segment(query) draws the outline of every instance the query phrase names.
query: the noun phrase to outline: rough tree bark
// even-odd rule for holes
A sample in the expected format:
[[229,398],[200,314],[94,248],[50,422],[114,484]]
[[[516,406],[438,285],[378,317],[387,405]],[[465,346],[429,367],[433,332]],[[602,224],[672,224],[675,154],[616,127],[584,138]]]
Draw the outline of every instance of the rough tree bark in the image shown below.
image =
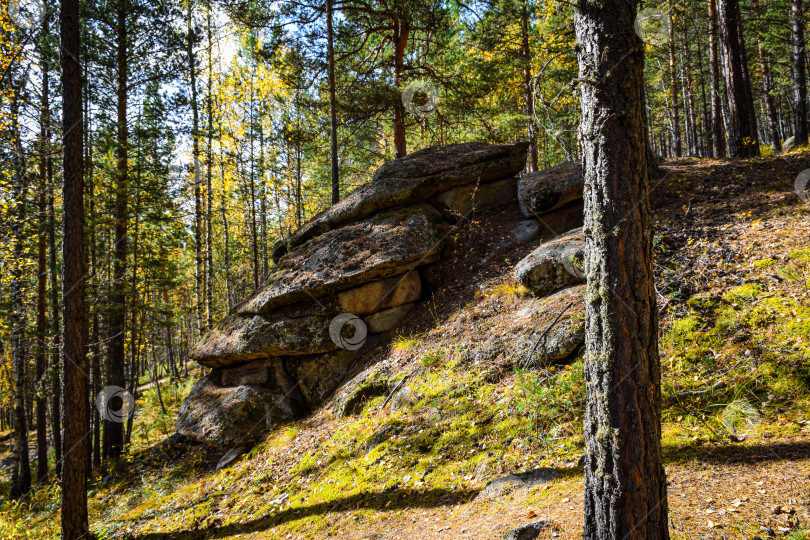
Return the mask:
[[64,540],[76,540],[89,536],[86,491],[87,473],[85,464],[88,450],[87,423],[87,394],[86,327],[84,299],[85,286],[84,275],[84,236],[82,100],[82,75],[79,60],[81,48],[80,39],[79,0],[62,0],[60,16],[61,54],[63,100],[63,253],[64,317],[62,361],[62,407],[64,432],[63,443],[64,468],[62,476],[61,503],[62,535]]
[[657,312],[652,270],[652,235],[649,193],[647,133],[643,76],[644,48],[634,29],[638,0],[578,0],[574,21],[577,36],[582,117],[580,136],[585,184],[585,229],[587,253],[586,334],[585,373],[587,400],[584,424],[586,445],[584,538],[596,540],[668,539],[666,480],[661,458],[660,387]]

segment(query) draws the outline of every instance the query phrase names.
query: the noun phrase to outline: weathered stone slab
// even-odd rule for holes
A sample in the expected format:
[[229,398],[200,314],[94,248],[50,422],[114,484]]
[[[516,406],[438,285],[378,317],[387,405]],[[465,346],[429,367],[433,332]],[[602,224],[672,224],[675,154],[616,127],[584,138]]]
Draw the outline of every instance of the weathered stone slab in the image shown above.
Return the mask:
[[585,252],[584,236],[581,229],[575,229],[555,239],[542,244],[523,259],[516,266],[514,272],[515,278],[528,289],[538,296],[543,296],[570,285],[585,282],[583,263]]
[[223,386],[223,370],[215,370],[197,381],[181,406],[176,423],[177,432],[196,440],[220,448],[230,448],[236,446],[247,446],[261,439],[268,429],[305,414],[308,410],[294,382],[286,373],[281,361],[270,364],[267,382],[259,385],[249,384],[234,386]]
[[389,309],[406,303],[410,303],[420,299],[422,290],[421,280],[418,271],[413,271],[406,274],[366,284],[354,289],[338,293],[338,299],[342,311],[360,316]]
[[498,497],[509,493],[518,489],[525,489],[539,485],[546,484],[559,477],[559,473],[556,469],[543,467],[520,473],[514,473],[499,477],[489,482],[478,495],[477,498],[481,499]]
[[297,248],[283,258],[265,286],[236,310],[241,314],[261,314],[278,307],[322,296],[407,272],[416,266],[436,261],[440,251],[440,239],[434,226],[433,218],[422,209],[399,209],[384,213],[365,220],[324,234]]
[[312,238],[351,222],[359,220],[385,209],[427,200],[440,193],[455,187],[476,182],[484,183],[514,176],[524,168],[528,149],[528,142],[497,145],[482,143],[466,143],[426,148],[403,158],[385,163],[375,174],[371,182],[362,186],[335,205],[314,217],[284,242],[280,242],[273,247],[273,258],[277,261],[288,251]]
[[405,304],[387,310],[370,315],[364,319],[369,331],[376,333],[383,333],[394,329],[402,323],[415,308],[415,304]]
[[198,341],[189,354],[190,358],[207,367],[223,367],[244,364],[260,358],[304,355],[330,352],[339,348],[329,335],[329,323],[340,311],[336,297],[325,297],[318,300],[283,307],[266,314],[258,315],[242,315],[235,313],[228,315]]
[[552,168],[537,172],[524,175],[518,182],[518,196],[521,212],[527,217],[532,217],[561,207],[573,201],[583,197],[584,179],[581,169],[581,164],[577,162],[568,162]]
[[517,178],[509,178],[485,184],[471,184],[455,188],[440,194],[433,200],[434,205],[445,212],[449,218],[456,220],[465,217],[469,217],[473,210],[484,210],[508,203],[516,198]]

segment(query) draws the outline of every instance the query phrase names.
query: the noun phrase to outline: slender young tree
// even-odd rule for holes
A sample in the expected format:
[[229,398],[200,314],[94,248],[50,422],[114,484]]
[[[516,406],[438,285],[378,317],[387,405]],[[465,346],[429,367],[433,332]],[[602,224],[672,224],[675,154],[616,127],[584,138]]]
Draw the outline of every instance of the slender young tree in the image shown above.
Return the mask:
[[682,157],[682,142],[680,122],[680,110],[678,86],[677,65],[675,50],[676,43],[674,26],[674,18],[670,14],[668,29],[668,50],[670,87],[671,99],[670,104],[674,145],[674,157]]
[[335,77],[334,33],[333,24],[333,0],[326,0],[325,4],[326,12],[327,36],[327,72],[329,100],[330,130],[330,160],[331,182],[331,203],[336,204],[340,199],[340,189],[337,132],[336,96]]
[[794,114],[794,142],[796,146],[808,144],[807,107],[806,57],[804,33],[803,0],[792,0],[792,67]]
[[719,33],[717,17],[717,0],[708,0],[709,22],[709,40],[711,111],[712,117],[711,121],[712,147],[711,157],[718,158],[726,157],[726,147],[723,129],[724,124],[723,119],[721,96],[719,60]]
[[37,199],[37,206],[39,225],[37,241],[37,316],[36,384],[37,388],[36,407],[37,441],[37,485],[45,482],[48,476],[47,401],[45,395],[45,387],[47,367],[47,314],[47,231],[48,221],[47,210],[48,164],[50,141],[49,124],[50,120],[49,89],[49,59],[46,42],[49,36],[49,25],[47,15],[43,19],[40,32],[39,45],[40,68],[42,73],[41,103],[40,108],[39,181]]
[[644,46],[634,31],[638,0],[578,0],[574,17],[579,62],[582,164],[585,177],[585,224],[587,263],[585,382],[587,395],[584,428],[586,444],[584,538],[596,540],[668,539],[666,482],[661,453],[661,410],[657,312],[652,267],[652,231],[649,201],[648,150],[643,77]]
[[84,255],[84,203],[82,86],[79,0],[61,0],[60,17],[60,52],[63,118],[62,127],[63,157],[63,292],[64,325],[62,332],[62,398],[63,450],[64,468],[62,472],[61,503],[62,540],[86,539],[89,534],[86,491],[87,473],[86,464],[88,449],[88,391],[86,349],[86,317],[84,301],[85,284]]
[[10,498],[19,498],[29,492],[31,485],[31,475],[29,457],[27,418],[25,408],[26,395],[28,391],[26,384],[26,360],[24,351],[23,284],[23,274],[22,270],[23,260],[24,226],[26,218],[26,204],[25,200],[27,189],[25,169],[26,165],[19,127],[20,84],[15,87],[11,103],[11,121],[14,140],[14,188],[15,204],[12,228],[13,238],[13,265],[11,285],[11,312],[12,358],[14,377],[14,432],[13,459],[10,490]]

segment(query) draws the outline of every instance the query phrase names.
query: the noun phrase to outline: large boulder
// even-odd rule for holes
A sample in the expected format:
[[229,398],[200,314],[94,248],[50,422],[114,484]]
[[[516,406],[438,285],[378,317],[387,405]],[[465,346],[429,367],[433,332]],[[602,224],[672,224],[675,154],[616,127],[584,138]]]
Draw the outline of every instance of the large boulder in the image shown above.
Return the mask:
[[297,384],[288,374],[282,362],[261,361],[244,369],[242,375],[232,373],[225,375],[225,370],[214,370],[195,383],[180,409],[176,423],[177,432],[193,439],[220,448],[249,445],[261,439],[267,430],[275,426],[306,414],[308,409],[297,388]]
[[543,243],[518,263],[515,268],[514,273],[516,279],[537,296],[543,296],[570,285],[585,282],[583,263],[585,255],[584,235],[581,229],[575,229],[550,241]]
[[541,171],[524,175],[518,182],[518,196],[521,212],[527,217],[533,217],[554,210],[583,197],[584,179],[580,163],[576,162],[569,162]]
[[514,176],[525,167],[528,145],[527,141],[513,144],[468,143],[431,147],[418,151],[403,158],[388,162],[379,168],[371,182],[360,187],[338,203],[316,216],[286,240],[275,245],[273,249],[273,258],[277,261],[288,251],[312,238],[385,209],[425,201],[440,193],[465,184],[484,183]]

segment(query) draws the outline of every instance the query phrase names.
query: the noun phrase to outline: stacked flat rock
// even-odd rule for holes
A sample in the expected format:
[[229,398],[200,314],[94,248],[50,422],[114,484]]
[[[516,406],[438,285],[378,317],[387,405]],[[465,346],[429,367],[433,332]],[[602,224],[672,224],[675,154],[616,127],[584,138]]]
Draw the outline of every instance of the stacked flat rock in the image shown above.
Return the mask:
[[[339,387],[357,359],[375,340],[375,335],[395,329],[415,309],[423,294],[419,269],[440,259],[442,251],[440,227],[445,220],[454,221],[477,209],[500,204],[517,196],[517,175],[525,166],[528,143],[504,144],[467,143],[425,149],[383,165],[370,181],[313,219],[272,250],[276,266],[264,286],[205,334],[189,354],[192,359],[213,370],[195,384],[182,406],[176,423],[179,433],[224,449],[256,442],[271,427],[308,413]],[[355,335],[334,334],[334,322],[341,313],[352,319],[342,330],[369,332],[368,338],[351,341]]]
[[545,239],[552,238],[581,225],[583,221],[583,199],[584,180],[580,164],[576,162],[569,162],[541,171],[523,175],[518,182],[518,199],[521,212],[527,219],[513,233],[519,241],[526,241],[541,237]]

